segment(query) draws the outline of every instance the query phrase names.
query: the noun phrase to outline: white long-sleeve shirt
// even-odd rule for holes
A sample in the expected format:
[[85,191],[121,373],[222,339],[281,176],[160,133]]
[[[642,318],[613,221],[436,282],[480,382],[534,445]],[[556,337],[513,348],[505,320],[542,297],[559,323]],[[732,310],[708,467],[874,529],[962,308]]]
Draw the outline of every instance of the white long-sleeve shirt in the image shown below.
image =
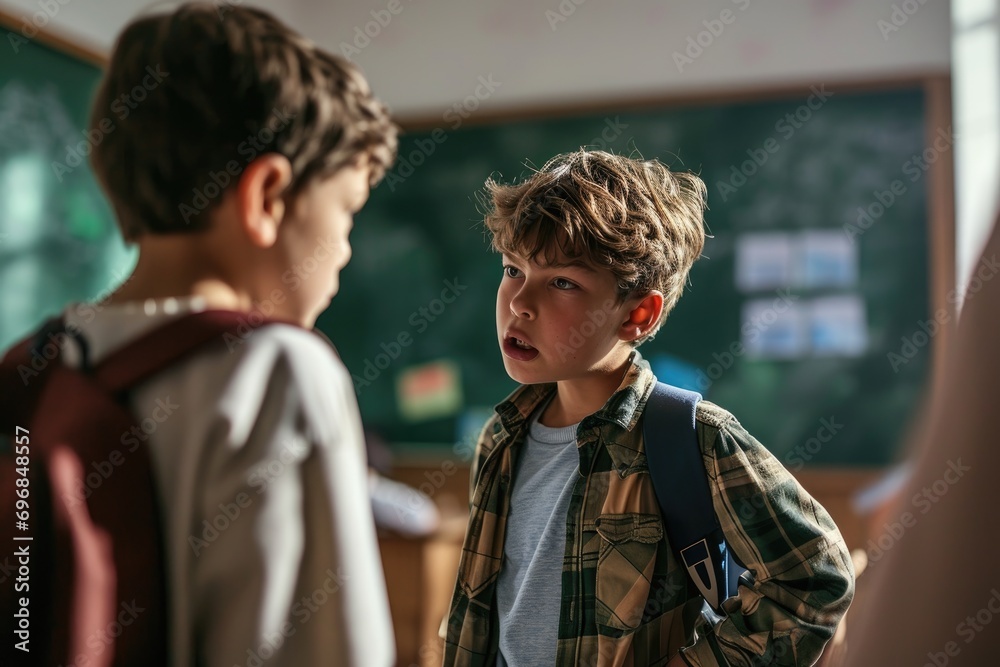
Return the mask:
[[[372,518],[361,424],[349,373],[325,342],[307,331],[288,325],[265,325],[226,349],[201,350],[137,386],[129,395],[137,429],[121,437],[123,456],[143,445],[149,448],[163,514],[170,607],[171,665],[204,667],[345,665],[384,666],[393,664],[395,649],[382,568]],[[91,364],[128,342],[199,304],[167,302],[123,304],[96,311],[71,305],[65,312],[66,322],[79,328],[87,342]]]

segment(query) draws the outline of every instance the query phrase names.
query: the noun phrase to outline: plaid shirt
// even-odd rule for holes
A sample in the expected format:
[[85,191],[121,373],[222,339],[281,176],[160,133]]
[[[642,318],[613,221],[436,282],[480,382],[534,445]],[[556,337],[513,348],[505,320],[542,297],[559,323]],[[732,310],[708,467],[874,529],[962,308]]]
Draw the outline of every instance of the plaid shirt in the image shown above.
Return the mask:
[[[697,406],[696,426],[717,514],[731,550],[756,577],[753,587],[739,586],[739,595],[723,603],[728,615],[723,620],[701,613],[706,606],[666,539],[645,456],[640,417],[656,378],[637,352],[621,386],[600,411],[582,420],[577,431],[580,475],[573,491],[567,518],[565,552],[558,556],[563,562],[556,667],[583,665],[597,667],[663,665],[679,651],[690,665],[810,665],[817,660],[853,597],[854,571],[846,545],[829,515],[755,438],[749,435],[730,413],[704,400]],[[498,646],[497,579],[503,562],[504,544],[516,459],[533,411],[555,391],[555,384],[522,386],[500,405],[480,436],[472,470],[471,515],[446,628],[444,666],[495,666]]]

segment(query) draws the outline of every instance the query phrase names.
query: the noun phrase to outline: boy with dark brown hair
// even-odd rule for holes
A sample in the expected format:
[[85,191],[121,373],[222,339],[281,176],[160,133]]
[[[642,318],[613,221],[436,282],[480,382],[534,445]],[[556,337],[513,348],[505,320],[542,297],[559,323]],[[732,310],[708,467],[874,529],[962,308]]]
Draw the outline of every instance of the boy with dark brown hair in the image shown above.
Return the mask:
[[471,515],[445,638],[445,665],[598,665],[812,665],[853,597],[853,569],[844,541],[828,514],[730,413],[704,400],[696,406],[696,431],[715,511],[731,550],[753,575],[725,605],[725,619],[700,613],[704,603],[666,537],[645,454],[642,417],[656,379],[635,348],[656,333],[675,304],[704,243],[705,185],[691,173],[674,173],[655,160],[630,159],[601,152],[581,151],[556,157],[523,183],[510,186],[487,182],[493,205],[485,220],[496,250],[503,254],[503,276],[497,295],[497,335],[507,373],[523,385],[501,404],[480,437],[472,467]]
[[[352,255],[348,237],[353,218],[396,155],[396,128],[358,70],[343,58],[324,52],[261,9],[192,3],[136,19],[122,31],[93,104],[90,129],[103,135],[91,154],[91,163],[111,203],[125,239],[139,246],[138,262],[131,276],[96,313],[69,306],[64,313],[60,363],[87,370],[149,334],[189,317],[219,311],[247,322],[236,334],[204,346],[141,381],[124,397],[138,426],[123,434],[112,461],[127,460],[139,448],[149,456],[162,523],[169,613],[167,663],[176,667],[252,665],[391,665],[394,660],[393,634],[371,512],[361,426],[349,373],[324,339],[308,331],[339,289],[339,273]],[[61,499],[69,509],[92,503],[107,487],[82,476],[103,462],[82,461],[76,490]],[[72,658],[106,658],[114,652],[83,647],[88,651]]]

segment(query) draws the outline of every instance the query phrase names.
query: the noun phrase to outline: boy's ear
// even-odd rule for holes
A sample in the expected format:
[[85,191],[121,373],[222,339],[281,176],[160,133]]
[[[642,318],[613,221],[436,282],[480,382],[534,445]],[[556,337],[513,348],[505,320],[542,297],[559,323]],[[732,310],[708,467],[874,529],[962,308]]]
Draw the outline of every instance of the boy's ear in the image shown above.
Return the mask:
[[636,340],[646,334],[659,321],[663,307],[663,298],[662,293],[656,290],[652,290],[637,301],[629,300],[630,305],[628,313],[628,318],[621,326],[620,334],[623,340],[630,341]]
[[292,179],[292,169],[287,157],[273,152],[256,158],[246,168],[240,178],[237,188],[238,209],[241,226],[253,244],[261,248],[269,248],[275,243],[281,223],[286,213],[286,204],[283,195]]

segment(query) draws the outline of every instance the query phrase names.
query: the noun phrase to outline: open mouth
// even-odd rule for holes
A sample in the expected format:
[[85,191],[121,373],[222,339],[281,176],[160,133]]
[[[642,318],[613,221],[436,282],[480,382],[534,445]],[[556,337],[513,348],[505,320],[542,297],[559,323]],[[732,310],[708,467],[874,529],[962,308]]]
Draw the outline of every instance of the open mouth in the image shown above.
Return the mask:
[[531,360],[538,356],[539,351],[521,339],[513,336],[508,336],[504,338],[502,346],[503,352],[506,356],[516,360],[525,361]]

